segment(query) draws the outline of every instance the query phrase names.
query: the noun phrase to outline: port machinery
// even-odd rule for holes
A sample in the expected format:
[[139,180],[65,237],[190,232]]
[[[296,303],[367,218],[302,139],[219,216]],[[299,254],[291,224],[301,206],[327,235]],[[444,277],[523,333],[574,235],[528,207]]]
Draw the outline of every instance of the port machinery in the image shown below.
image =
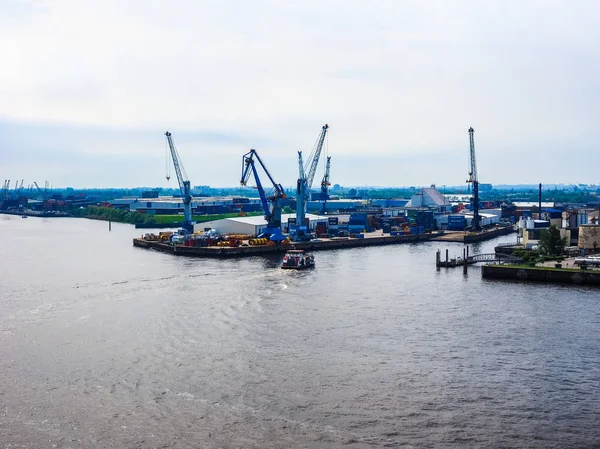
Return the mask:
[[321,191],[320,198],[323,203],[322,208],[322,212],[325,213],[326,209],[326,203],[329,198],[329,186],[331,185],[329,180],[330,176],[331,157],[327,156],[326,160],[326,164],[324,176],[321,183]]
[[[311,236],[305,223],[307,202],[310,198],[310,192],[316,172],[320,156],[329,127],[326,123],[322,128],[318,138],[309,158],[306,167],[304,165],[302,151],[298,151],[299,177],[297,181],[296,204],[296,234],[294,240],[300,241],[310,239]],[[328,184],[328,172],[326,172],[327,179],[323,180]]]
[[472,200],[473,215],[472,228],[475,232],[481,230],[479,210],[479,185],[476,164],[475,152],[474,137],[474,130],[471,126],[468,131],[470,143],[470,167],[469,178],[466,182],[473,185],[472,191],[473,195]]
[[[191,185],[181,161],[180,157],[172,138],[172,134],[167,130],[165,134],[171,157],[181,193],[184,207],[184,219],[181,225],[185,229],[190,232],[192,232],[194,223],[192,220],[191,203],[192,205]],[[170,176],[168,168],[169,166],[167,161],[167,173],[166,178],[168,182],[170,180]]]
[[[244,154],[242,158],[242,173],[240,183],[242,186],[246,186],[251,175],[253,174],[259,195],[267,223],[267,226],[257,238],[267,238],[271,241],[284,241],[287,237],[282,233],[281,226],[281,208],[280,200],[286,198],[286,194],[284,188],[278,183],[273,178],[255,149],[251,149],[248,153]],[[263,186],[258,173],[256,163],[258,163],[267,176],[272,185],[272,191],[267,194]]]

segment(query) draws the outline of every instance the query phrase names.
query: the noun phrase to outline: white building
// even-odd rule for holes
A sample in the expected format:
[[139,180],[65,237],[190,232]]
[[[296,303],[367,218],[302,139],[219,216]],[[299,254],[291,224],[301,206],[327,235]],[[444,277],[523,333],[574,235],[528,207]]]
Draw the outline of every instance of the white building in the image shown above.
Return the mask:
[[406,205],[405,208],[426,207],[437,209],[441,211],[450,210],[451,208],[451,204],[446,197],[433,186],[428,188],[422,188],[419,192],[412,196]]
[[[194,225],[194,232],[198,232],[213,229],[222,234],[238,234],[259,235],[267,225],[267,222],[263,216],[247,216],[245,217],[235,217],[201,223]],[[305,214],[309,221],[309,229],[313,231],[318,221],[327,221],[330,216],[322,216],[310,214]],[[282,214],[282,230],[287,233],[288,218],[295,218],[296,214]]]

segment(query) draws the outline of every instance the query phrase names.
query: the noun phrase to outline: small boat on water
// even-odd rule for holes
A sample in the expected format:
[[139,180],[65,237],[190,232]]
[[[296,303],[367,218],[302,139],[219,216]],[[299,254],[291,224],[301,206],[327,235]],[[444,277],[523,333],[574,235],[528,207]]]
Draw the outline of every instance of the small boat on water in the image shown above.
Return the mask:
[[302,250],[288,250],[285,255],[283,261],[281,268],[286,269],[301,269],[310,268],[315,267],[314,256],[307,254]]
[[22,215],[22,218],[28,218],[28,216],[26,215]]

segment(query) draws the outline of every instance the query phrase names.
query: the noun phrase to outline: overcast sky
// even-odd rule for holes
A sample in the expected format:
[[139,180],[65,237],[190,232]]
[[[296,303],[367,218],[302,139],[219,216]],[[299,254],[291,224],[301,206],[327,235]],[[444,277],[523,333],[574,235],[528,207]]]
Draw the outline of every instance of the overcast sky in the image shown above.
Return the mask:
[[600,1],[425,1],[287,1],[97,0],[0,0],[0,179],[25,179],[25,184],[47,180],[54,186],[94,187],[175,186],[165,181],[165,130],[171,131],[192,185],[238,186],[242,154],[255,147],[278,182],[291,186],[297,177],[297,149],[309,153],[324,123],[330,124],[327,151],[332,158],[331,181],[345,185],[403,186],[436,184],[461,185],[467,177],[469,156],[468,127],[474,128],[480,182],[498,183],[600,182]]

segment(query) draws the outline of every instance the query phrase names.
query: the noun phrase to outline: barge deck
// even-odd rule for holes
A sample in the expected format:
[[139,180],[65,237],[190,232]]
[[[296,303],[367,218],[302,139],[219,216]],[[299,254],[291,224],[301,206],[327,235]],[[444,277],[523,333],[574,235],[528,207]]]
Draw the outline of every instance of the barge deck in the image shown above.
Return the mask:
[[[268,245],[254,246],[224,247],[199,247],[179,245],[174,245],[157,241],[149,241],[142,238],[134,238],[132,244],[136,247],[152,249],[176,255],[194,257],[222,258],[239,257],[249,257],[270,254],[284,253],[290,249],[291,245],[284,245],[272,246]],[[387,235],[367,236],[363,238],[342,238],[320,239],[316,241],[298,242],[292,244],[295,249],[314,251],[385,245],[428,241],[437,234],[421,234],[415,235],[391,236]]]

